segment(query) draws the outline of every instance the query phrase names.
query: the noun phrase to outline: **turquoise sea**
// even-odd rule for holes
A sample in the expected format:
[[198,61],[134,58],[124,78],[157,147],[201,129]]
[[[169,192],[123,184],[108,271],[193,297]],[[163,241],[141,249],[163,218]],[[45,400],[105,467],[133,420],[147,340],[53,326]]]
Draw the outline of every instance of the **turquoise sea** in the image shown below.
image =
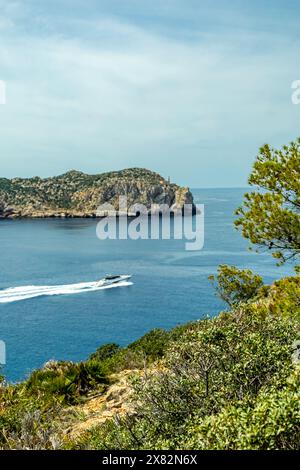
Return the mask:
[[[291,266],[278,268],[269,253],[256,254],[247,250],[247,243],[233,227],[234,211],[242,200],[244,189],[193,189],[195,202],[205,204],[205,244],[203,250],[198,252],[185,251],[183,240],[99,240],[96,236],[96,219],[66,219],[0,221],[1,260],[0,269],[0,289],[20,288],[9,292],[10,302],[6,302],[0,290],[0,339],[6,342],[7,362],[3,372],[9,380],[16,381],[25,377],[32,369],[42,366],[48,359],[79,360],[84,359],[100,345],[109,342],[116,342],[124,346],[155,327],[170,328],[178,324],[215,314],[224,307],[216,297],[207,277],[215,272],[220,263],[232,264],[242,267],[248,267],[263,275],[266,283],[293,272]],[[88,288],[86,292],[76,293],[73,285],[83,283],[87,286],[109,273],[133,274],[132,285],[100,290]],[[51,295],[28,298],[29,286],[57,286]],[[20,301],[12,298],[22,295],[24,299]]]

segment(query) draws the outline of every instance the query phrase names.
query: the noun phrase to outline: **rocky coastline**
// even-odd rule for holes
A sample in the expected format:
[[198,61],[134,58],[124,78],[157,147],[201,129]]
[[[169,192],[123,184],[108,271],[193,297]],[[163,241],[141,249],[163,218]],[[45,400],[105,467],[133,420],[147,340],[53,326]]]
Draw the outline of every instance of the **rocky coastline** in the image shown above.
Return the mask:
[[[12,179],[0,178],[0,219],[37,218],[90,218],[103,217],[113,212],[117,217],[121,215],[134,216],[133,207],[144,206],[146,211],[149,215],[154,212],[161,213],[168,210],[172,213],[182,213],[185,205],[189,205],[189,211],[196,212],[192,194],[189,189],[170,182],[158,174],[149,170],[137,168],[132,168],[120,171],[91,175],[73,170],[59,176],[50,178],[16,178]],[[119,203],[119,197],[126,197],[127,207],[120,212]]]

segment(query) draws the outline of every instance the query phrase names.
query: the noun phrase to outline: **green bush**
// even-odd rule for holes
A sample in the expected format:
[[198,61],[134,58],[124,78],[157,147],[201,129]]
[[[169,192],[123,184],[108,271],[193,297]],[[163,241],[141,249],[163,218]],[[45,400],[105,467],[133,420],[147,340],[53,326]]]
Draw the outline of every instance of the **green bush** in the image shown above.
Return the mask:
[[108,343],[101,346],[92,354],[91,353],[90,359],[93,359],[99,361],[103,361],[110,358],[120,351],[120,346],[115,343]]
[[232,450],[263,449],[267,450],[274,449],[299,450],[300,446],[300,370],[298,367],[288,378],[284,387],[273,386],[272,388],[264,387],[251,405],[242,403],[235,406],[229,406],[216,415],[210,416],[204,420],[193,420],[189,425],[187,431],[187,439],[183,438],[181,444],[182,448],[197,449],[228,449]]
[[[300,449],[299,422],[299,370],[292,360],[293,343],[299,336],[300,302],[300,276],[278,280],[272,285],[254,288],[250,297],[243,295],[243,301],[234,302],[234,309],[230,312],[221,313],[217,318],[207,319],[179,326],[170,331],[155,329],[123,349],[113,343],[101,346],[88,360],[80,363],[50,361],[40,370],[34,371],[25,382],[17,385],[0,384],[0,449],[25,448],[54,448],[99,449]],[[62,442],[62,426],[68,426],[63,418],[69,405],[79,404],[86,395],[104,391],[108,383],[116,379],[114,373],[127,369],[146,369],[142,377],[139,373],[131,382],[134,389],[132,414],[109,421],[87,432],[79,439]]]
[[[149,365],[156,360],[161,358],[168,346],[170,339],[170,333],[162,329],[154,329],[136,341],[124,348],[115,348],[115,352],[102,359],[99,359],[101,365],[104,371],[107,375],[127,369],[137,369],[142,368],[146,365]],[[97,360],[99,356],[96,351],[96,355],[91,355]],[[103,347],[106,350],[107,345]]]
[[[230,406],[237,410],[253,408],[253,403],[274,387],[284,387],[294,368],[291,357],[292,344],[297,335],[294,319],[288,319],[277,316],[261,316],[259,308],[253,303],[251,314],[239,311],[234,314],[222,314],[216,319],[201,321],[186,330],[182,338],[171,345],[161,366],[154,374],[149,373],[141,379],[137,378],[134,385],[136,397],[134,414],[119,421],[106,423],[87,434],[78,446],[82,448],[111,449],[170,449],[185,448],[182,442],[182,436],[186,436],[186,442],[192,447],[192,436],[196,439],[194,422],[200,428],[199,422],[212,419]],[[229,425],[227,432],[231,433]]]
[[218,269],[218,274],[215,276],[209,276],[210,281],[217,283],[216,290],[219,297],[231,307],[235,307],[240,303],[246,302],[258,295],[263,285],[263,280],[261,276],[255,274],[250,270],[247,269],[241,270],[234,266],[220,265]]
[[44,400],[48,398],[52,401],[53,397],[62,403],[75,403],[78,398],[97,386],[99,384],[108,383],[100,364],[96,360],[90,359],[89,361],[77,363],[67,362],[57,362],[51,361],[44,366],[44,368],[33,372],[30,376],[25,385],[27,393],[38,397]]
[[168,332],[162,329],[154,329],[136,341],[132,343],[128,346],[128,350],[139,353],[143,354],[149,361],[154,361],[162,357],[165,351],[169,336]]

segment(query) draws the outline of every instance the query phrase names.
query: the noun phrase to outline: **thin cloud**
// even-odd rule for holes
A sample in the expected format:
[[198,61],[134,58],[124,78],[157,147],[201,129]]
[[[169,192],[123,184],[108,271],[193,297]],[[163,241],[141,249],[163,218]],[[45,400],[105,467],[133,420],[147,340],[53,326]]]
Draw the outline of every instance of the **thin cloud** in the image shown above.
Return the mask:
[[[93,19],[65,17],[55,31],[39,32],[40,14],[32,15],[35,26],[32,31],[21,26],[30,13],[30,8],[17,4],[6,13],[9,26],[2,30],[0,21],[0,49],[1,79],[7,80],[8,103],[0,109],[1,163],[3,176],[23,176],[56,174],[75,167],[84,171],[97,172],[131,166],[149,167],[168,175],[171,167],[172,176],[180,182],[192,185],[243,185],[257,147],[266,140],[278,145],[296,136],[298,127],[295,118],[297,111],[290,103],[290,82],[298,77],[296,62],[298,43],[290,36],[262,30],[255,32],[249,27],[241,34],[232,30],[222,33],[194,29],[189,36],[163,33],[161,24],[145,25],[112,16],[103,16]],[[66,26],[64,34],[60,30],[65,21]],[[7,3],[0,0],[0,7]],[[44,24],[49,21],[45,15]]]

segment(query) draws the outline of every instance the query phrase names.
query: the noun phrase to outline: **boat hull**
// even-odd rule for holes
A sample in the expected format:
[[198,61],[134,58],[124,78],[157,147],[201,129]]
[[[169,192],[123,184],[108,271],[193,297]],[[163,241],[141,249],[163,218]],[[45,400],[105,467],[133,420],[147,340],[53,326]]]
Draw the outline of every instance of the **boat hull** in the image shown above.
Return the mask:
[[109,285],[118,283],[124,281],[125,281],[131,278],[131,275],[120,275],[120,276],[114,279],[104,279],[100,280],[97,284],[97,287]]

